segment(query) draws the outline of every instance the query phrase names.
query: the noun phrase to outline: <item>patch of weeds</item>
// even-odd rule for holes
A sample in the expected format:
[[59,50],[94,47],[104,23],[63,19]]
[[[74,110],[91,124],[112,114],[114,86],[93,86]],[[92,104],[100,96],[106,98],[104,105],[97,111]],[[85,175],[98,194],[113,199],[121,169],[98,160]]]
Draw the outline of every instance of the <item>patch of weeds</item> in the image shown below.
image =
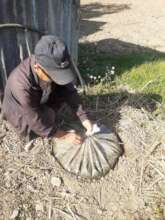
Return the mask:
[[[145,100],[140,98],[137,101],[141,102],[142,100],[146,102],[157,106],[155,113],[155,115],[162,115],[162,117],[165,117],[165,78],[165,55],[154,51],[150,52],[146,51],[119,56],[113,56],[108,53],[98,52],[94,46],[90,44],[81,44],[79,48],[79,68],[81,73],[87,84],[90,89],[90,93],[99,95],[107,93],[111,93],[112,88],[118,89],[120,87],[126,88],[129,90],[134,90],[134,93],[143,94],[142,97],[145,96]],[[92,85],[92,89],[90,88]]]

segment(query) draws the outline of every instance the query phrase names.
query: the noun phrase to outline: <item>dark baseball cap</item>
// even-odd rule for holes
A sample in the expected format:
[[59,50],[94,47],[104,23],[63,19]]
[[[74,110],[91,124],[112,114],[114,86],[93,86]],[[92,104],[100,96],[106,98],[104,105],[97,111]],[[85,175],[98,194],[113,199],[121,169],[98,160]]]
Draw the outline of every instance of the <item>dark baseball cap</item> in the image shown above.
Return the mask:
[[51,35],[45,35],[40,39],[36,45],[34,52],[36,60],[36,64],[37,62],[46,72],[51,79],[56,83],[60,85],[64,85],[73,82],[75,78],[74,69],[71,63],[70,58],[67,47],[63,41],[59,38],[57,36]]

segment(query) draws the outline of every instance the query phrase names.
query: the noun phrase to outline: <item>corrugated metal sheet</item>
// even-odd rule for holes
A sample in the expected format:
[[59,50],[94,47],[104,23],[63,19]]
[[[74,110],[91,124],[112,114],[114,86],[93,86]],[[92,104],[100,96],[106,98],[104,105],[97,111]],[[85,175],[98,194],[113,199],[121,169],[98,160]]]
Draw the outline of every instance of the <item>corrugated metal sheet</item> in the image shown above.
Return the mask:
[[[0,0],[0,6],[1,10],[0,17],[0,78],[0,90],[3,91],[5,83],[8,76],[14,67],[15,67],[25,58],[31,53],[32,53],[35,45],[43,33],[51,34],[55,34],[61,37],[67,44],[71,54],[75,61],[77,61],[78,36],[79,24],[79,8],[80,0],[19,0]],[[19,24],[28,28],[24,29],[20,27],[2,27],[3,24]],[[37,30],[41,32],[40,34]]]

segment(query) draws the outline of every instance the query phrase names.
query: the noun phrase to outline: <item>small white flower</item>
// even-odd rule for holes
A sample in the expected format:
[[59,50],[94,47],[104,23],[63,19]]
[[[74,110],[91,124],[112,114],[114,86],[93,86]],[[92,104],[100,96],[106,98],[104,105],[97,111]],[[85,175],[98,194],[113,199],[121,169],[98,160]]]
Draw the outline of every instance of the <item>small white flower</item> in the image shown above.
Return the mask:
[[99,74],[98,79],[101,79],[101,76]]
[[115,66],[112,66],[112,70],[115,70]]
[[94,76],[90,75],[90,79],[93,79],[93,77]]
[[111,75],[114,75],[115,73],[115,71],[113,70],[111,70]]
[[97,77],[93,77],[95,81],[97,78]]

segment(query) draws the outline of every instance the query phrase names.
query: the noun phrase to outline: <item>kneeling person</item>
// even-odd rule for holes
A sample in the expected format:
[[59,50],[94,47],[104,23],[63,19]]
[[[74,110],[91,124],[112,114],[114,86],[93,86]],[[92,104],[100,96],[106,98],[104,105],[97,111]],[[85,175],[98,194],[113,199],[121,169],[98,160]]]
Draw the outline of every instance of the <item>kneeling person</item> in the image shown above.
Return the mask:
[[71,133],[59,130],[56,121],[56,114],[58,110],[64,102],[68,104],[79,118],[83,125],[89,133],[92,129],[92,125],[85,112],[83,109],[81,100],[73,84],[75,77],[73,67],[66,45],[57,37],[52,35],[48,35],[42,37],[35,47],[34,55],[24,60],[21,64],[16,67],[10,75],[7,81],[2,108],[3,115],[16,129],[21,136],[30,137],[32,133],[42,137],[54,137],[67,140],[78,144],[82,142],[81,136],[76,133]]

